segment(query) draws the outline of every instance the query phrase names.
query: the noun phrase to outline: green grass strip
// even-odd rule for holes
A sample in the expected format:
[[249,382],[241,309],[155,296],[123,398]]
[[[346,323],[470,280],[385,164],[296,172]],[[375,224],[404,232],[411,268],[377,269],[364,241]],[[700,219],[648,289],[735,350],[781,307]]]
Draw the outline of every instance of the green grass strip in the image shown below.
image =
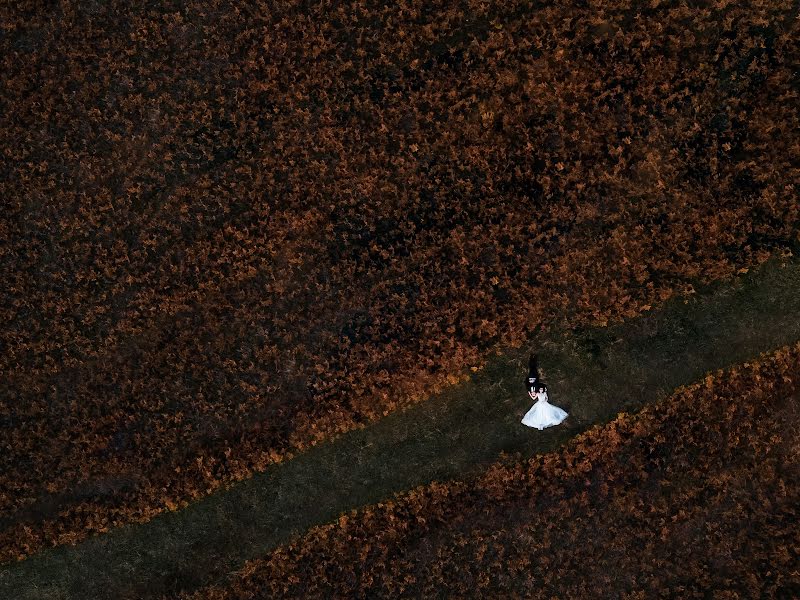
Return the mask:
[[550,401],[571,413],[563,425],[542,431],[527,428],[518,422],[531,403],[523,388],[529,347],[490,357],[487,366],[467,381],[404,411],[390,415],[364,429],[351,432],[177,512],[162,514],[146,524],[123,527],[73,546],[48,549],[21,562],[0,566],[0,597],[17,599],[108,598],[118,599],[154,597],[222,580],[232,571],[314,525],[328,522],[350,509],[391,497],[395,493],[435,480],[469,477],[503,452],[529,456],[554,450],[573,436],[624,411],[632,411],[665,397],[675,388],[703,377],[707,372],[728,367],[800,339],[800,261],[773,259],[742,277],[705,286],[695,284],[696,294],[671,299],[663,307],[621,324],[577,331],[554,330],[535,342],[543,378],[550,385]]

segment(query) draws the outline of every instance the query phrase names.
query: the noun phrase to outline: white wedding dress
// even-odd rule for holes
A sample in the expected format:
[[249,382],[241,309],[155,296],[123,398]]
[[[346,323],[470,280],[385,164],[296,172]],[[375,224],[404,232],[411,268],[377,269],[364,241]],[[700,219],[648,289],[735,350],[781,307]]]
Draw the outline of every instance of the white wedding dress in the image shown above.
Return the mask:
[[562,409],[548,403],[548,397],[546,392],[540,392],[536,394],[537,400],[529,411],[526,413],[521,422],[530,427],[534,427],[540,430],[552,426],[560,424],[569,414]]

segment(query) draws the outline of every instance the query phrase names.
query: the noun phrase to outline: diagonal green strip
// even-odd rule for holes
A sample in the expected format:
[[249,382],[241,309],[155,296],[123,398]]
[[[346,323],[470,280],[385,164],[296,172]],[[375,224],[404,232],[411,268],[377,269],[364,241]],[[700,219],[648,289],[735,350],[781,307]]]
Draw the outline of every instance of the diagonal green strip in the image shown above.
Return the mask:
[[432,480],[466,477],[497,457],[499,452],[521,452],[525,457],[551,450],[594,424],[605,422],[622,410],[633,410],[667,396],[675,387],[701,378],[705,373],[735,364],[800,339],[800,262],[774,259],[742,278],[700,287],[695,295],[671,299],[661,309],[612,327],[553,332],[537,342],[542,374],[551,389],[551,401],[571,412],[564,425],[539,432],[518,423],[531,403],[521,384],[527,369],[527,348],[491,358],[486,367],[470,380],[401,413],[392,414],[365,429],[352,432],[181,510],[159,516],[147,524],[121,528],[77,545],[46,550],[26,560],[0,567],[0,598],[30,599],[73,598],[147,598],[193,588],[225,577],[246,560],[258,556],[312,526],[329,521],[351,508],[379,501],[398,492]]

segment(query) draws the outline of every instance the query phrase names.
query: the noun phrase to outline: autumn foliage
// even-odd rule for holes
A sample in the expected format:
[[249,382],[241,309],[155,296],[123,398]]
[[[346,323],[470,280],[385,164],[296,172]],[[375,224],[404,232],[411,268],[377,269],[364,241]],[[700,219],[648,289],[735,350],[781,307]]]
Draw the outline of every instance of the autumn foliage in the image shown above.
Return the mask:
[[797,525],[800,502],[800,387],[800,342],[677,390],[671,397],[636,414],[621,414],[612,422],[585,432],[560,451],[523,461],[508,460],[495,464],[474,481],[438,482],[409,491],[393,499],[343,515],[333,524],[317,527],[262,559],[249,562],[227,586],[200,590],[192,599],[444,597],[620,598],[791,598],[800,588],[800,529]]
[[0,199],[0,278],[0,560],[12,560],[180,506],[311,445],[368,422],[454,382],[493,347],[518,345],[549,322],[602,323],[631,317],[699,280],[726,277],[798,246],[798,120],[796,3],[786,0],[746,2],[470,2],[221,2],[96,1],[48,3],[24,0],[0,6]]

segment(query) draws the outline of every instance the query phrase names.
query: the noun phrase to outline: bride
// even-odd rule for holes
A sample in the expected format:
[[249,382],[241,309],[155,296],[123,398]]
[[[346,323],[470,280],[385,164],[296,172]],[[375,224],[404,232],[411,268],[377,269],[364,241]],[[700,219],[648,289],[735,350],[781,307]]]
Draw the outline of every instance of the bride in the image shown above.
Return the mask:
[[564,410],[548,403],[547,386],[543,382],[539,382],[532,387],[528,389],[529,396],[536,401],[535,403],[525,415],[521,422],[530,427],[534,427],[540,430],[552,426],[560,424],[568,415]]

